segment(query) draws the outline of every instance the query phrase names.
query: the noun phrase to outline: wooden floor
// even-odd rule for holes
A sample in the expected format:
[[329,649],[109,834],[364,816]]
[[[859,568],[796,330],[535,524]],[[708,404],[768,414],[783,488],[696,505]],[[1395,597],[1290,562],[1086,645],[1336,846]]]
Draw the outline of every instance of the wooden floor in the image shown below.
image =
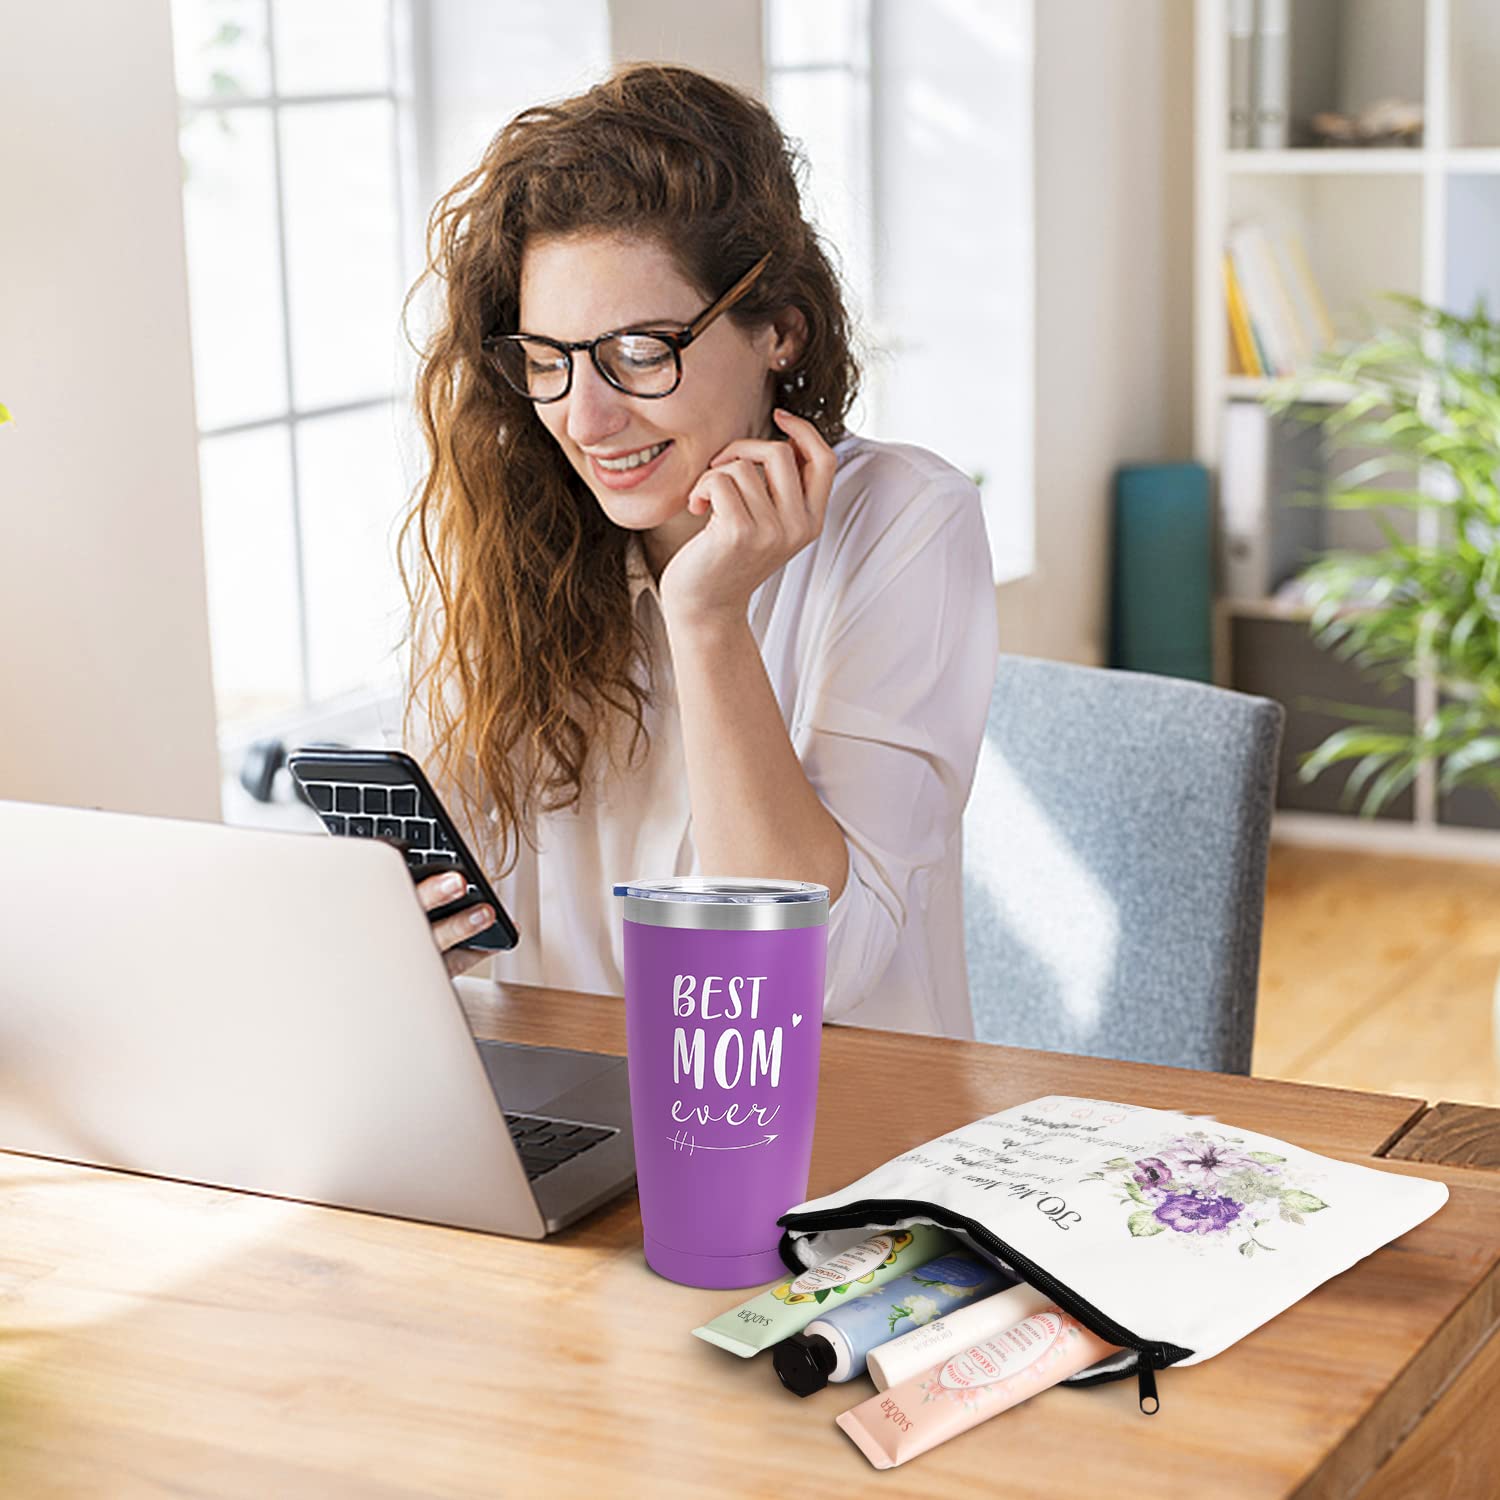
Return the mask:
[[1253,1071],[1256,1075],[1500,1106],[1500,1064],[1497,1060],[1494,993],[1500,973],[1500,865],[1454,863],[1278,845],[1272,849]]

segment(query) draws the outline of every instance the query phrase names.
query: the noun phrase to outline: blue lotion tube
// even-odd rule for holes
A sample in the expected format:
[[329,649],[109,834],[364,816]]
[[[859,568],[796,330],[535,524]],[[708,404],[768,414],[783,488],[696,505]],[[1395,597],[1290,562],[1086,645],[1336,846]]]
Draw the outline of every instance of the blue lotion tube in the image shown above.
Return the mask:
[[807,1396],[831,1382],[846,1382],[866,1372],[869,1351],[955,1308],[1016,1284],[1014,1278],[971,1250],[957,1250],[941,1256],[810,1323],[801,1332],[775,1346],[772,1361],[782,1385],[800,1396]]

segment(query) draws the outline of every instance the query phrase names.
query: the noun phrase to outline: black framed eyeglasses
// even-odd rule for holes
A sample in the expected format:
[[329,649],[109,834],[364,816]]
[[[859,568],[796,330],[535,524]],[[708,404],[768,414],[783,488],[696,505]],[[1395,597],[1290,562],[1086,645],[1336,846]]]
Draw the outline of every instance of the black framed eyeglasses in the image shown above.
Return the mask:
[[606,332],[593,339],[571,343],[524,333],[493,333],[484,337],[481,345],[507,383],[520,394],[539,404],[567,397],[573,380],[573,353],[587,350],[598,373],[611,385],[627,395],[655,400],[673,393],[682,379],[681,353],[717,319],[747,293],[772,256],[768,251],[747,273],[683,329],[666,329],[635,327]]

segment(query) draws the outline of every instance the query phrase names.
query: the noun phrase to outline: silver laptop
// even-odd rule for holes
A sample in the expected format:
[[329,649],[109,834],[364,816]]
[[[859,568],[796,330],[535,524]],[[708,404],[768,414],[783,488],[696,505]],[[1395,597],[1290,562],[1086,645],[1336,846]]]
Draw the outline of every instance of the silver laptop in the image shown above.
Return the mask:
[[[400,851],[386,843],[0,800],[0,1148],[499,1234],[540,1239],[631,1186],[635,1177],[625,1061],[608,1055],[474,1040]],[[488,982],[465,977],[455,983],[487,992]]]

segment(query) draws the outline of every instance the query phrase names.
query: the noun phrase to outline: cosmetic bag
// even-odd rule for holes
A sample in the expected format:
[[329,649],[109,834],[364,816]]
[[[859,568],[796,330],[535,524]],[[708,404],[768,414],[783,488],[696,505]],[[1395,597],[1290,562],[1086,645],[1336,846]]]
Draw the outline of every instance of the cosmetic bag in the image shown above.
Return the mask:
[[1204,1361],[1263,1324],[1325,1281],[1428,1218],[1448,1199],[1441,1182],[1346,1163],[1205,1117],[1085,1098],[1048,1096],[987,1116],[900,1155],[835,1193],[802,1203],[781,1216],[781,1255],[799,1273],[875,1230],[938,1224],[1031,1285],[1120,1352],[1070,1378],[1073,1385],[1137,1375],[1142,1411],[1157,1410],[1155,1370]]

